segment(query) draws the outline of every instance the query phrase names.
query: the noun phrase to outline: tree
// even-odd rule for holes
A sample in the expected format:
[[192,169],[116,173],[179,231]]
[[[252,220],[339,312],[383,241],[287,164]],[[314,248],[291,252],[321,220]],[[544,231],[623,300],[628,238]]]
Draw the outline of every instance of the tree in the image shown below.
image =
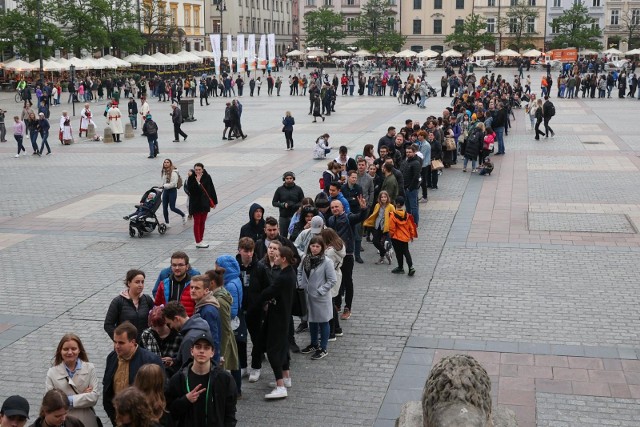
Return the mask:
[[[23,56],[28,56],[31,61],[39,57],[39,47],[34,35],[38,33],[37,0],[18,0],[16,8],[0,14],[0,46],[3,50],[7,49],[11,49]],[[45,3],[41,7],[43,19],[42,20],[42,34],[44,35],[43,58],[53,56],[55,48],[62,45],[63,39],[62,33],[57,26],[47,20],[45,12],[47,8]]]
[[170,17],[167,11],[165,2],[158,0],[152,0],[143,2],[141,13],[142,18],[141,23],[144,38],[146,39],[148,45],[167,46],[171,44],[170,27]]
[[503,29],[512,36],[511,43],[516,50],[532,47],[532,38],[539,33],[533,31],[529,31],[529,21],[535,21],[539,16],[539,12],[537,8],[529,5],[522,0],[518,0],[516,4],[510,7],[505,17],[500,19],[498,23],[501,33]]
[[445,38],[445,43],[453,45],[453,47],[463,51],[467,51],[474,52],[489,44],[495,44],[495,39],[494,35],[486,31],[486,20],[481,16],[473,13],[468,15],[461,27],[454,26],[454,32]]
[[146,42],[138,28],[142,26],[140,16],[135,9],[132,0],[106,0],[108,9],[108,13],[103,16],[104,25],[105,25],[109,41],[109,46],[117,50],[133,51],[137,51],[144,46]]
[[601,29],[597,25],[596,19],[589,17],[587,8],[581,3],[574,3],[570,9],[565,10],[561,16],[553,20],[551,25],[555,33],[557,34],[551,43],[552,48],[574,47],[578,49],[588,49],[601,50],[602,46],[599,40],[602,35]]
[[345,19],[342,14],[336,13],[326,6],[314,11],[309,12],[304,15],[304,29],[306,33],[306,46],[316,46],[326,51],[328,49],[339,49],[343,46],[341,42],[345,37],[346,33],[342,30],[345,24]]
[[109,45],[109,35],[102,21],[102,17],[110,13],[110,7],[106,0],[52,0],[50,2],[53,14],[53,18],[59,23],[64,36],[65,46],[77,56],[80,57],[83,50],[93,51],[97,48],[102,48]]
[[[629,10],[623,13],[620,18],[622,25],[623,30],[626,32],[626,36],[622,38],[627,40],[629,51],[635,47],[640,47],[640,16],[634,16],[633,10]],[[611,38],[608,39],[611,41]]]
[[366,49],[374,53],[392,50],[401,50],[406,38],[395,31],[396,13],[391,7],[389,0],[370,0],[362,9],[361,15],[354,22],[354,32],[358,38],[356,45],[361,48]]

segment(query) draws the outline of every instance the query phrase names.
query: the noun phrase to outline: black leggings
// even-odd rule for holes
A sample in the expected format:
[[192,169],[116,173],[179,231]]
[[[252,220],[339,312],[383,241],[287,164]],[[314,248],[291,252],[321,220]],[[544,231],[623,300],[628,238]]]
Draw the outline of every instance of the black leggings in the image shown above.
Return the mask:
[[377,228],[373,230],[373,243],[376,248],[379,252],[380,253],[380,257],[384,257],[386,253],[385,244],[386,238],[387,240],[388,233],[384,233],[381,229]]
[[409,243],[394,239],[391,239],[392,243],[395,253],[399,268],[403,268],[403,257],[406,258],[408,268],[412,268],[412,260],[411,255],[409,249]]
[[293,148],[294,144],[292,136],[293,130],[288,130],[284,131],[287,147],[288,148]]
[[342,294],[345,293],[345,308],[351,309],[352,302],[353,298],[353,278],[352,278],[354,263],[354,254],[347,254],[344,258],[341,270],[343,274],[340,289],[339,295],[335,298],[336,302],[336,305],[341,306],[342,300]]

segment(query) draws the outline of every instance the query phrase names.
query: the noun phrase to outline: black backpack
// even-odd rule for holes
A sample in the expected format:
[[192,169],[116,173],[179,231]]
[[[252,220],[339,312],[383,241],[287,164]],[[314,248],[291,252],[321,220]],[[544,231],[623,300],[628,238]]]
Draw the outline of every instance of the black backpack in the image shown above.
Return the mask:
[[556,112],[555,107],[553,103],[549,102],[549,107],[548,112],[549,110],[549,116],[551,117],[555,116]]

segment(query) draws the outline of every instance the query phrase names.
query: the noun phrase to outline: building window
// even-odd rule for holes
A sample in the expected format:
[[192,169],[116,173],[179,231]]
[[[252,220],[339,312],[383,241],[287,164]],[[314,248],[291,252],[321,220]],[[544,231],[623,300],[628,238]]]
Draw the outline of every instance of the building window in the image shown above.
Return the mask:
[[601,5],[601,0],[593,0],[593,7],[600,7]]
[[324,0],[324,5],[327,6],[332,6],[332,1],[334,0]]
[[456,9],[464,9],[465,7],[465,1],[463,0],[456,0]]
[[632,17],[631,21],[632,25],[640,25],[640,9],[632,9]]
[[420,10],[422,7],[422,0],[413,0],[413,9],[416,10]]
[[[239,17],[239,30],[242,34],[243,30],[243,25],[244,19],[241,15],[241,17]],[[220,31],[215,31],[214,29],[214,32],[218,32]]]
[[555,19],[551,21],[550,25],[552,34],[556,34],[559,33],[560,29],[560,25],[557,23]]
[[416,35],[420,35],[421,33],[421,20],[419,19],[414,19],[413,22],[413,34]]
[[355,26],[356,18],[354,17],[347,17],[346,20],[347,31],[350,32],[356,31],[355,30]]
[[242,4],[242,0],[239,0],[239,5],[241,8]]
[[459,34],[463,33],[464,21],[463,19],[457,19],[455,20],[454,29],[455,33]]
[[611,15],[610,24],[613,25],[619,25],[619,12],[621,11],[613,9],[615,10],[611,10]]
[[422,51],[423,49],[424,48],[420,45],[413,45],[410,47],[410,51],[411,50],[418,53]]
[[486,32],[489,33],[495,33],[495,22],[496,22],[495,18],[487,18],[487,22],[486,20],[487,25]]
[[433,23],[434,23],[433,33],[436,34],[442,34],[442,20],[440,19],[435,19]]
[[350,6],[355,6],[356,2],[355,0],[347,0],[347,5]]
[[184,12],[184,26],[187,27],[191,27],[191,10],[189,6],[189,8],[185,7]]
[[496,0],[488,0],[488,2],[487,6],[491,7],[495,7],[496,5]]
[[535,19],[534,17],[531,17],[527,18],[526,28],[528,30],[525,32],[530,33],[534,33],[535,31]]
[[554,0],[553,7],[561,7],[561,0]]
[[509,32],[512,33],[517,33],[518,25],[518,23],[517,18],[511,17],[513,18],[509,18]]
[[510,0],[510,6],[516,6],[518,2],[518,0]]
[[[306,5],[309,6],[315,6],[316,4],[316,0],[306,0]],[[277,7],[276,10],[277,12]]]
[[594,20],[591,25],[591,29],[594,30],[598,30],[600,28],[599,24],[597,20]]
[[528,0],[529,7],[530,6],[536,6],[536,0]]
[[442,9],[442,0],[434,0],[434,9]]
[[199,9],[194,9],[193,24],[194,27],[199,28],[200,26],[199,17],[200,19],[200,13]]
[[389,5],[392,6],[396,6],[396,0],[389,0]]

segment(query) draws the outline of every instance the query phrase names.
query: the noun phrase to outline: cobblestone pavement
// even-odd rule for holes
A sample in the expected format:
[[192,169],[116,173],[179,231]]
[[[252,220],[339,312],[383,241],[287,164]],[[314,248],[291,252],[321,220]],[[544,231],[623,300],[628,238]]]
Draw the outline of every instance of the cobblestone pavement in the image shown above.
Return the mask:
[[[640,242],[640,201],[637,194],[640,142],[635,124],[640,104],[631,100],[579,100],[554,100],[558,114],[551,122],[558,137],[536,142],[520,109],[506,140],[506,156],[495,158],[496,168],[490,177],[460,173],[461,165],[446,170],[421,211],[419,237],[411,246],[417,273],[413,278],[389,274],[393,266],[372,264],[377,259],[373,246],[365,243],[364,265],[356,265],[353,317],[344,323],[345,336],[330,344],[329,357],[317,362],[296,354],[292,361],[293,386],[286,401],[264,402],[270,370],[256,384],[243,384],[244,399],[237,404],[240,425],[392,425],[404,401],[419,399],[431,366],[445,355],[460,352],[472,354],[485,365],[492,379],[494,402],[514,409],[522,426],[625,425],[640,418],[640,322],[637,315]],[[247,221],[248,206],[257,201],[272,215],[278,214],[269,202],[285,170],[293,170],[306,195],[316,195],[324,163],[311,160],[312,144],[320,133],[330,133],[332,146],[344,145],[357,154],[367,142],[375,144],[390,124],[400,126],[407,117],[421,121],[448,106],[449,98],[430,99],[426,112],[398,104],[394,97],[338,97],[336,112],[322,124],[310,123],[307,97],[291,97],[283,90],[282,97],[244,97],[243,127],[250,138],[244,141],[221,141],[224,99],[214,99],[209,107],[195,106],[196,122],[183,124],[189,142],[172,143],[168,104],[151,100],[151,111],[160,126],[160,158],[149,160],[146,140],[138,135],[117,145],[86,141],[63,147],[52,137],[53,156],[13,158],[16,148],[11,136],[0,147],[4,202],[0,207],[0,262],[3,279],[0,292],[0,400],[15,392],[27,396],[36,415],[44,387],[44,378],[60,336],[69,330],[79,333],[101,374],[110,343],[101,327],[108,304],[119,291],[127,268],[141,268],[148,273],[148,288],[175,250],[186,249],[197,269],[211,268],[216,255],[234,252],[240,226]],[[210,249],[195,251],[191,229],[171,215],[173,227],[163,237],[156,232],[143,238],[129,238],[122,216],[130,212],[142,193],[159,182],[161,160],[168,156],[184,171],[200,160],[212,175],[221,203],[208,221],[205,239],[211,242]],[[287,109],[295,116],[295,151],[286,152],[280,121]],[[20,109],[7,94],[1,94],[0,101],[12,117]],[[436,86],[440,76],[433,71],[427,79]],[[53,108],[52,121],[56,119],[64,106]],[[184,193],[179,194],[178,205],[184,209]],[[302,335],[297,342],[306,345],[309,336]],[[96,113],[99,131],[105,120]],[[532,81],[540,81],[540,75],[532,72]],[[92,108],[101,113],[104,103]]]

